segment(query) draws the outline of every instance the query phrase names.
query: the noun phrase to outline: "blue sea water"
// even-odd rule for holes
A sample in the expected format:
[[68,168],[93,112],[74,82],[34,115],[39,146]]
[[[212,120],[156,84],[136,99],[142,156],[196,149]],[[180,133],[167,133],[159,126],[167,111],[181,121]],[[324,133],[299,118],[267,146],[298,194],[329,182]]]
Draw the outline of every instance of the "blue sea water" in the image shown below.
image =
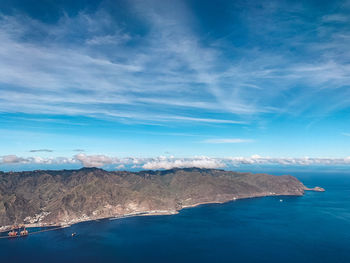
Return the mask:
[[[162,262],[260,262],[279,263],[300,262],[350,262],[350,173],[308,173],[293,174],[308,186],[321,186],[327,189],[325,193],[307,192],[303,197],[270,197],[239,200],[224,204],[211,204],[182,210],[179,214],[166,216],[148,216],[128,218],[116,220],[104,220],[80,223],[64,229],[42,233],[24,238],[10,239],[0,239],[0,262]],[[72,232],[78,233],[75,237],[71,237]]]

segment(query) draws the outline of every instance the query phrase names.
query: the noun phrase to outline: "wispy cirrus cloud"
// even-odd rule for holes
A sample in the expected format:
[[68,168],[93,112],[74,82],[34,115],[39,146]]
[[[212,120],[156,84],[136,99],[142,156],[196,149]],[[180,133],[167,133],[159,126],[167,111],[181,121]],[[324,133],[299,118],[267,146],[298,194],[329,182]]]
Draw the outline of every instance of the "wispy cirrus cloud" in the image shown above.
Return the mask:
[[232,138],[220,138],[218,139],[207,139],[201,142],[206,143],[215,144],[219,144],[242,143],[249,143],[255,141],[251,139]]
[[[194,83],[200,84],[203,80],[199,80],[188,70],[176,71],[173,67],[183,66],[188,68],[179,51],[168,49],[160,49],[156,32],[152,33],[144,39],[147,44],[140,48],[138,53],[135,49],[130,50],[125,44],[129,41],[133,41],[135,36],[124,32],[105,11],[98,11],[94,14],[86,14],[81,12],[75,17],[62,17],[55,25],[48,25],[24,16],[2,16],[0,20],[0,39],[2,43],[0,47],[1,66],[0,81],[3,85],[3,91],[0,96],[2,111],[11,112],[12,105],[17,105],[16,110],[25,113],[31,113],[85,115],[98,117],[105,115],[116,118],[128,118],[132,120],[161,121],[176,121],[189,122],[240,123],[240,121],[198,117],[188,114],[186,109],[195,107],[201,109],[214,111],[221,108],[207,91],[202,98],[198,98],[188,87]],[[23,37],[29,34],[33,28],[38,29],[46,36],[45,40],[39,43],[35,41],[23,41]],[[165,106],[174,114],[166,114],[154,118],[154,112]],[[71,41],[71,37],[77,29],[76,25],[81,25],[83,32],[78,32],[85,37]],[[112,45],[114,49],[121,52],[106,53],[106,45]],[[114,32],[113,38],[105,28],[106,23]],[[180,98],[187,94],[190,100],[179,103]],[[170,45],[170,39],[165,39],[163,44]],[[158,57],[164,57],[163,61],[154,61]],[[198,46],[199,58],[202,49]],[[162,65],[149,67],[154,63]],[[166,28],[157,28],[161,30],[165,32]],[[67,49],[67,40],[71,43]],[[110,56],[118,53],[118,57]],[[184,75],[179,78],[178,74]],[[175,36],[181,32],[176,32]]]
[[85,152],[85,150],[83,149],[73,149],[74,152]]
[[322,21],[327,22],[347,22],[349,18],[345,15],[337,13],[332,14],[326,15],[322,17]]
[[39,152],[53,152],[53,150],[49,149],[35,149],[28,151],[34,153]]
[[[189,6],[183,1],[145,4],[139,1],[131,2],[129,16],[135,16],[147,30],[142,34],[128,29],[123,21],[116,21],[106,8],[101,7],[93,12],[81,11],[71,16],[64,14],[54,23],[48,24],[24,14],[0,15],[0,59],[1,111],[12,113],[15,105],[16,111],[27,113],[84,115],[97,117],[108,116],[119,120],[144,121],[151,123],[171,121],[225,124],[250,122],[251,115],[278,114],[300,114],[306,112],[311,115],[331,112],[347,107],[350,103],[349,99],[350,67],[346,64],[350,55],[347,49],[350,39],[350,30],[346,25],[346,12],[325,14],[310,21],[305,19],[302,14],[309,11],[305,6],[294,3],[285,8],[285,3],[273,1],[262,4],[260,10],[253,5],[247,5],[245,11],[253,15],[239,16],[251,35],[244,37],[262,41],[248,41],[256,45],[246,47],[237,46],[230,36],[205,39],[194,29],[199,20]],[[302,27],[304,34],[292,34],[295,27]],[[276,47],[264,38],[263,34],[270,35]],[[227,115],[223,118],[207,117],[218,113]],[[320,34],[310,37],[311,33],[316,31]],[[272,34],[276,29],[280,34]],[[34,37],[33,32],[39,32]]]

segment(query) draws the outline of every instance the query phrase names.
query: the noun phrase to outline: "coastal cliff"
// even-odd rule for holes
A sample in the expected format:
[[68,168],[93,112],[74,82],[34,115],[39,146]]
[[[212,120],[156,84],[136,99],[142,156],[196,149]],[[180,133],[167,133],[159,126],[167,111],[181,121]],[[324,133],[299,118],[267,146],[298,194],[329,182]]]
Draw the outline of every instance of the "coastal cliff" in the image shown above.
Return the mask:
[[292,176],[276,176],[265,174],[240,173],[215,169],[201,169],[197,168],[175,169],[160,171],[146,171],[136,172],[118,171],[110,172],[96,168],[83,168],[78,170],[42,171],[0,173],[0,226],[5,227],[14,224],[24,224],[28,226],[67,225],[79,222],[103,218],[145,214],[172,214],[183,208],[206,203],[220,203],[243,198],[280,195],[291,195],[298,196],[303,195],[304,190],[309,190],[299,180]]

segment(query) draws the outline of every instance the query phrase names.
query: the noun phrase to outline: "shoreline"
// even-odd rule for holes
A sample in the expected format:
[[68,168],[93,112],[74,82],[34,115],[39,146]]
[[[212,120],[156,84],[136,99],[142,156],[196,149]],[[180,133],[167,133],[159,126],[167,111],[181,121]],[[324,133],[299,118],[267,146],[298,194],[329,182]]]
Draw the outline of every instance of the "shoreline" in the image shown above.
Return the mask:
[[[218,204],[222,204],[227,203],[238,200],[245,199],[276,196],[274,197],[285,196],[304,196],[302,195],[283,194],[278,194],[272,192],[264,194],[251,196],[235,196],[229,199],[221,201],[205,201],[189,205],[183,205],[180,209],[174,210],[154,210],[138,212],[135,212],[127,214],[108,217],[92,218],[74,221],[74,220],[68,223],[55,224],[43,223],[21,224],[22,225],[29,229],[32,228],[55,228],[51,230],[47,229],[46,231],[53,231],[62,228],[66,228],[76,224],[85,222],[103,220],[115,220],[132,217],[141,216],[146,216],[169,215],[174,215],[179,213],[183,209],[191,208],[196,207],[201,205]],[[13,225],[9,225],[0,227],[0,234],[11,230]],[[310,191],[315,191],[310,189],[304,189]]]

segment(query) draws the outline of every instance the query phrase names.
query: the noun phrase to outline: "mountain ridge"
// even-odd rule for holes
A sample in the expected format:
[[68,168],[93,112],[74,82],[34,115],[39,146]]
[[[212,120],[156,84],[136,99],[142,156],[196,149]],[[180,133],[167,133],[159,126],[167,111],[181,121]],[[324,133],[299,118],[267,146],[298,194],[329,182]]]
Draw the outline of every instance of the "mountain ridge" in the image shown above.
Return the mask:
[[298,179],[289,175],[275,176],[267,174],[258,174],[234,172],[217,169],[185,168],[177,168],[166,170],[148,170],[136,172],[122,171],[107,171],[94,167],[87,167],[76,170],[41,170],[17,172],[0,172],[0,225],[3,229],[13,224],[24,224],[32,226],[67,225],[84,221],[112,217],[121,217],[129,215],[146,214],[173,214],[184,208],[206,203],[221,203],[238,199],[265,196],[288,195],[300,196],[304,194],[304,190],[313,190],[304,186]]

